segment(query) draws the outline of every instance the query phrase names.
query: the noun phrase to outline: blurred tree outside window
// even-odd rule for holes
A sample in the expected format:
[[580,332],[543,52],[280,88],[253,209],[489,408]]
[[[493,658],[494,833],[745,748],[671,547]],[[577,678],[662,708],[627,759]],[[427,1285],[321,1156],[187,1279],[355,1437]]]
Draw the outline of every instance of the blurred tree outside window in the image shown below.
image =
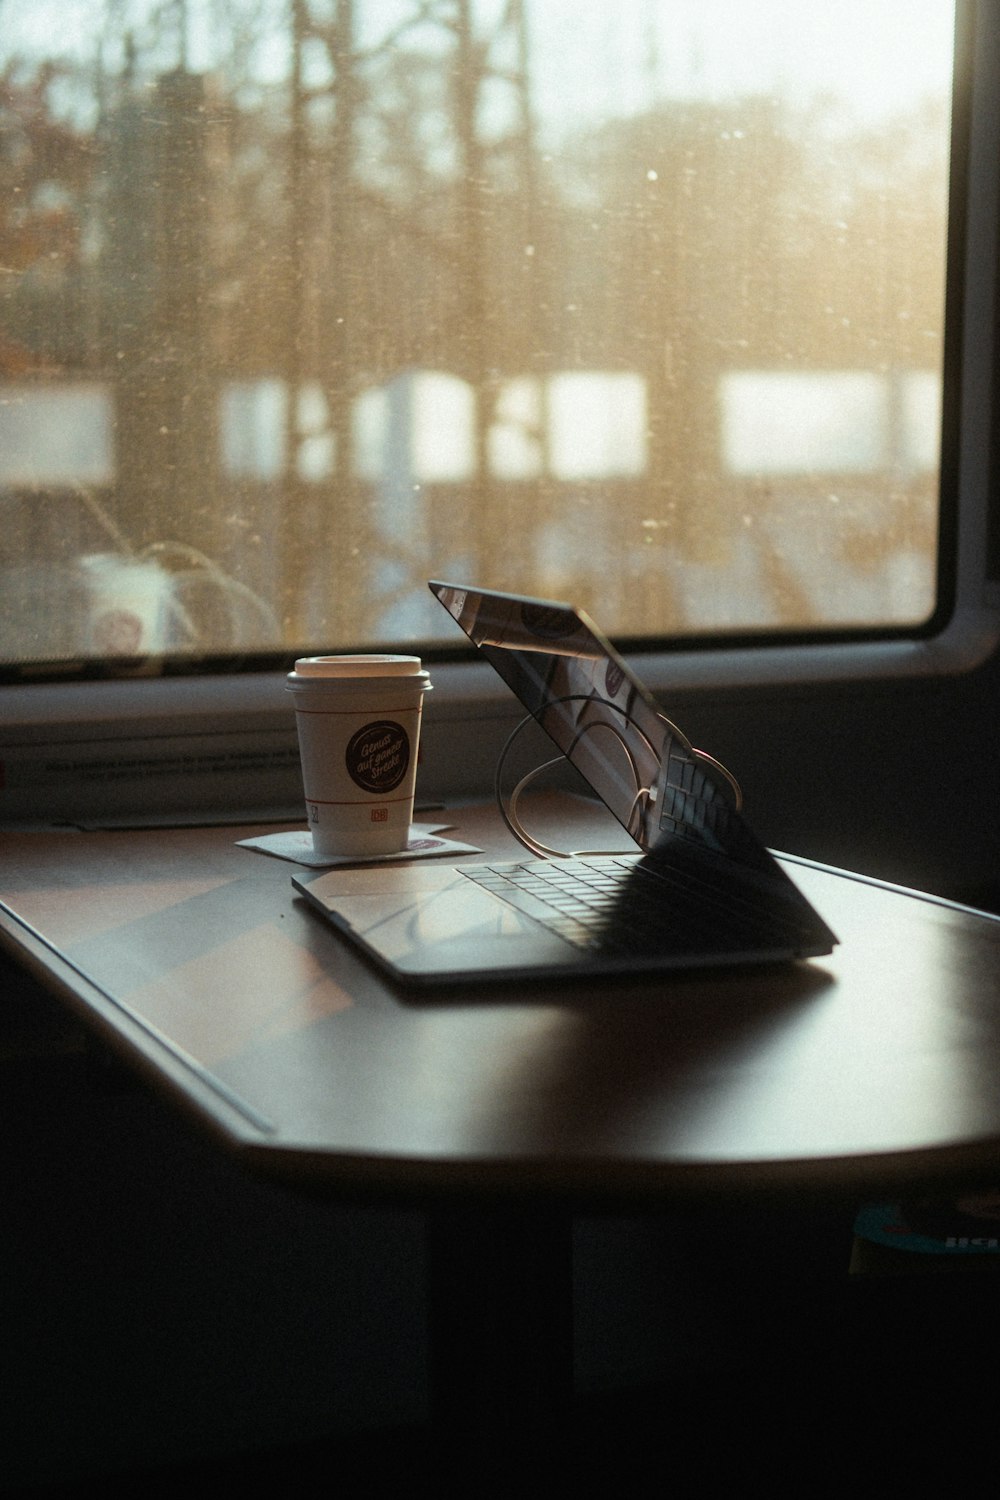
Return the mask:
[[574,600],[618,635],[652,637],[917,625],[935,610],[954,7],[943,0],[847,0],[833,8],[770,0],[267,0],[0,0],[0,663],[331,649],[451,636],[424,584],[429,575]]

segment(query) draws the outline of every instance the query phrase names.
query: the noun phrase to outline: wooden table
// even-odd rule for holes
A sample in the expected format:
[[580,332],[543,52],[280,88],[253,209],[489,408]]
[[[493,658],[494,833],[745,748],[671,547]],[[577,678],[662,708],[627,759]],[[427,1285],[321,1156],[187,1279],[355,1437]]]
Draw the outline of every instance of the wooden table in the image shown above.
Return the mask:
[[[292,864],[236,846],[257,829],[199,828],[6,834],[0,847],[0,940],[91,1028],[251,1169],[312,1191],[419,1203],[429,1209],[434,1392],[450,1420],[495,1442],[551,1416],[571,1381],[570,1228],[573,1212],[607,1207],[652,1208],[686,1195],[848,1189],[853,1195],[905,1189],[907,1184],[995,1178],[1000,1128],[1000,920],[842,873],[793,861],[790,871],[842,940],[833,957],[804,964],[607,983],[527,985],[416,998],[391,986],[292,892]],[[607,826],[586,802],[550,796],[534,804],[539,835],[568,847],[607,837]],[[495,856],[518,854],[491,806],[453,810],[457,834]]]

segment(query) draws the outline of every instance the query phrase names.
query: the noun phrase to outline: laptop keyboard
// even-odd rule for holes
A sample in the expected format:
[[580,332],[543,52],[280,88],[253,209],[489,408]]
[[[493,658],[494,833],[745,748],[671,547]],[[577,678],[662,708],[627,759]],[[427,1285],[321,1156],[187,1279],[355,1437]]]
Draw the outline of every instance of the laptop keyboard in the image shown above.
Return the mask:
[[662,931],[669,883],[636,870],[640,856],[623,855],[551,860],[534,860],[459,868],[464,875],[583,951],[610,953],[628,951],[637,945],[648,946],[649,934]]
[[824,927],[819,942],[811,908],[778,870],[761,884],[750,878],[736,883],[730,874],[707,867],[674,869],[669,859],[613,854],[559,859],[536,859],[461,867],[461,873],[584,952],[612,957],[623,955],[654,957],[731,952],[828,952],[830,935]]

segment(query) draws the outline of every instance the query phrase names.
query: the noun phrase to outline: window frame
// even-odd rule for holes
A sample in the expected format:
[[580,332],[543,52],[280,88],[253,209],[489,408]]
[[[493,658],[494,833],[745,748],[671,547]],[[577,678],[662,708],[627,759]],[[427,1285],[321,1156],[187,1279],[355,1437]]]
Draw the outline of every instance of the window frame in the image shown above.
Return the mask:
[[[738,643],[622,644],[648,686],[683,725],[686,706],[745,702],[754,695],[803,690],[821,697],[831,689],[895,682],[929,682],[972,671],[996,655],[1000,646],[1000,526],[990,508],[995,465],[998,256],[1000,247],[1000,5],[993,0],[959,0],[957,81],[970,80],[955,102],[956,128],[968,130],[967,171],[952,193],[952,234],[963,242],[960,266],[950,256],[946,367],[958,373],[945,389],[945,421],[957,422],[956,472],[942,476],[942,489],[955,488],[953,525],[945,513],[941,542],[942,602],[932,626],[902,635],[894,630],[810,641],[748,637]],[[249,787],[250,807],[289,805],[296,774],[288,767],[295,726],[281,668],[264,670],[9,684],[0,687],[0,763],[21,767],[50,750],[70,764],[110,755],[148,757],[151,766],[164,745],[170,744],[170,769],[109,790],[94,806],[115,805],[123,816],[143,810],[151,818],[203,799],[212,787],[218,806],[235,802],[216,769],[200,791],[197,761],[208,743],[282,748],[278,764]],[[435,685],[425,716],[425,786],[431,796],[453,796],[487,790],[498,746],[519,712],[506,688],[485,665],[455,645],[455,652],[428,653]],[[12,796],[10,773],[0,796],[0,823],[67,815],[49,780]],[[177,769],[189,746],[191,768]],[[458,740],[463,755],[448,754]]]

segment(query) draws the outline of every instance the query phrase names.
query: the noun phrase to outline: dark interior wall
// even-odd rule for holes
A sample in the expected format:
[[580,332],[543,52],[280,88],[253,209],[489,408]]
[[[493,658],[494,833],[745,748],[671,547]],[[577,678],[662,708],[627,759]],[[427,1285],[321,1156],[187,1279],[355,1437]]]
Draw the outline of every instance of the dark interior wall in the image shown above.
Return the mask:
[[750,822],[770,846],[905,885],[1000,910],[1000,795],[997,736],[1000,719],[1000,656],[996,655],[972,672],[932,679],[756,692],[742,701],[732,693],[717,702],[702,696],[686,699],[677,719],[695,743],[721,758],[740,777]]

